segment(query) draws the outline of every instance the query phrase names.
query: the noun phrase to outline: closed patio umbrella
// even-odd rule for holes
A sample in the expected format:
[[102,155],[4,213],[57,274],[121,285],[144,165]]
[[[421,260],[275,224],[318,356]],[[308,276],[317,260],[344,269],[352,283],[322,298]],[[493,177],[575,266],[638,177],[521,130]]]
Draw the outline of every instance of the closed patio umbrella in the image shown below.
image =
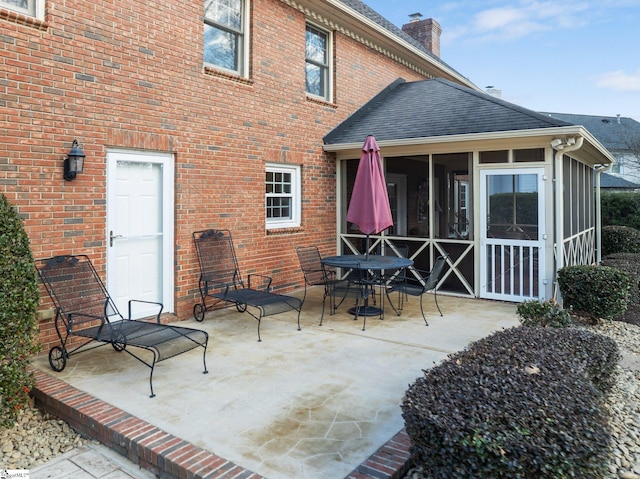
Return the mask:
[[367,258],[369,253],[369,235],[378,233],[393,225],[393,221],[389,201],[378,145],[374,136],[368,136],[363,146],[361,158],[358,167],[346,219],[350,222],[356,224],[361,232],[366,234],[366,252]]

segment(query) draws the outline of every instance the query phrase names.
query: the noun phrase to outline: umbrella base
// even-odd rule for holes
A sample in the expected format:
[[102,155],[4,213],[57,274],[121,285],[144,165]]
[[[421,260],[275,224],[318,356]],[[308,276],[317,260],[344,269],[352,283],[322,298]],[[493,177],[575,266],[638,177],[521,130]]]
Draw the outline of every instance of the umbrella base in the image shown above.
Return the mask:
[[351,314],[359,316],[379,316],[382,312],[381,308],[374,306],[360,306],[356,307],[353,307],[347,311]]

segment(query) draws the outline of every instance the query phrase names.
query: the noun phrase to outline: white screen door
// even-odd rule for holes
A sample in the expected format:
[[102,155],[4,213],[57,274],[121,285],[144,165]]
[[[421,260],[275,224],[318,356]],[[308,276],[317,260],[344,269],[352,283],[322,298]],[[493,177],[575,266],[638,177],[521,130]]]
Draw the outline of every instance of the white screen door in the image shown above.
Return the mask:
[[544,289],[542,281],[544,277],[545,212],[544,203],[544,168],[527,168],[524,169],[481,170],[481,222],[480,295],[484,298],[513,301],[544,299]]
[[[121,313],[126,317],[128,313],[128,303],[130,299],[164,303],[163,312],[173,312],[173,155],[130,151],[109,151],[107,157],[108,161],[107,184],[107,230],[106,234],[107,256],[107,287]],[[148,305],[133,304],[132,318],[142,318],[157,310]]]

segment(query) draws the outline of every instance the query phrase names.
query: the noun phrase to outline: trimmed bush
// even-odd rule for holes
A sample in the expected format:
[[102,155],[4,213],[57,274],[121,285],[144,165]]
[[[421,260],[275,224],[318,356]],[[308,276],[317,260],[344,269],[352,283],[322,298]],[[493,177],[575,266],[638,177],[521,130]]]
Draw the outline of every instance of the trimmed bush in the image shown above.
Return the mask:
[[496,333],[471,345],[430,370],[409,387],[402,404],[406,430],[411,439],[411,453],[415,464],[422,467],[433,479],[458,478],[602,478],[608,476],[606,465],[611,439],[607,429],[607,418],[602,399],[613,383],[615,366],[620,357],[615,340],[575,328],[554,329],[538,327],[516,327]]
[[629,294],[628,303],[636,305],[640,304],[640,291],[639,287],[640,277],[640,253],[616,253],[607,256],[602,259],[602,265],[615,268],[625,272],[631,276],[633,280]]
[[640,253],[640,231],[626,226],[606,226],[602,228],[601,236],[602,246],[602,257],[617,253]]
[[553,327],[560,328],[569,326],[572,322],[570,313],[562,308],[558,303],[552,300],[548,301],[535,301],[526,301],[517,305],[517,314],[522,325],[528,327],[532,326]]
[[610,320],[626,311],[628,303],[629,292],[633,281],[630,275],[618,269],[606,266],[588,265],[567,266],[558,271],[558,283],[565,308],[569,308],[573,313],[588,317],[597,322],[598,319]]
[[28,239],[21,220],[4,195],[0,194],[0,276],[0,426],[10,426],[14,423],[20,409],[25,406],[28,400],[28,394],[34,383],[33,373],[28,369],[32,357],[39,349],[36,343],[37,333],[37,325],[36,312],[39,300],[39,291],[35,266]]

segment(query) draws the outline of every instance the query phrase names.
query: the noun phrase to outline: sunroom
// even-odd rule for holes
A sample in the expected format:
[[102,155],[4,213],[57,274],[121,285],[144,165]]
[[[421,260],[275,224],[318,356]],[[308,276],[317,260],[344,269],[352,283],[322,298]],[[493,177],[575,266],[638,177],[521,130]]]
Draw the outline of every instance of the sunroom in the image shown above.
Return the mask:
[[594,263],[599,261],[599,176],[615,159],[584,127],[563,122],[442,79],[409,82],[399,79],[325,137],[325,151],[335,154],[337,162],[337,250],[339,254],[364,253],[365,235],[345,220],[363,142],[368,135],[374,135],[380,148],[394,223],[392,227],[370,238],[370,253],[397,254],[401,245],[406,245],[416,267],[429,270],[437,255],[449,254],[449,266],[440,283],[439,291],[458,295],[519,302],[532,299],[550,299],[556,296],[556,272],[565,265]]

